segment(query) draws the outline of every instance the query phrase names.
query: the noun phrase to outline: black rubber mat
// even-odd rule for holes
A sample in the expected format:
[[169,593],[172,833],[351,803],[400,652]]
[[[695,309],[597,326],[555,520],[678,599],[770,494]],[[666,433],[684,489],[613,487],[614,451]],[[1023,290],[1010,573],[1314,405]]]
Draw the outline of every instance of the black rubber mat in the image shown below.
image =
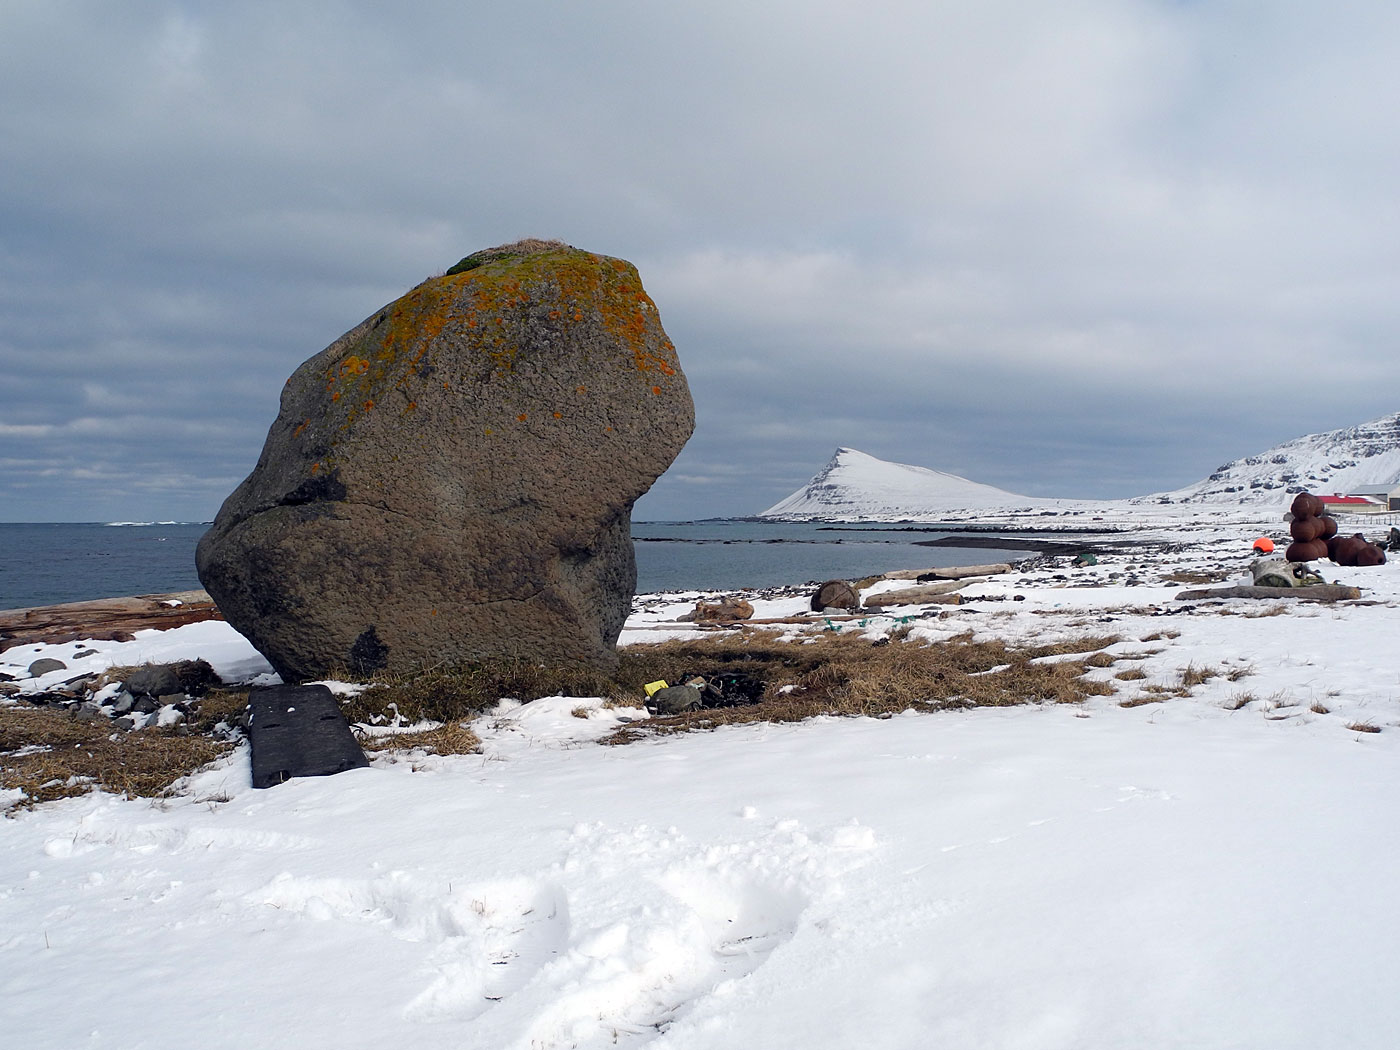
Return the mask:
[[256,788],[272,787],[294,777],[324,776],[370,765],[331,692],[325,685],[293,686],[254,687],[249,696],[250,713],[249,732],[252,755],[252,785]]

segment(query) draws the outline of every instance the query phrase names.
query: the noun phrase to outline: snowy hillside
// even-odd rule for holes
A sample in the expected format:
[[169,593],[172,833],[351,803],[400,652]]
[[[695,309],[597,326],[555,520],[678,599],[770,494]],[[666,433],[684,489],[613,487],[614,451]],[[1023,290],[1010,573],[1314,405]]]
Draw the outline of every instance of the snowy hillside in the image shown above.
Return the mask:
[[802,488],[762,513],[762,517],[800,518],[807,517],[844,520],[936,517],[940,514],[976,509],[1029,509],[1038,505],[1053,505],[1053,501],[1026,497],[937,470],[885,461],[851,448],[838,448],[829,463]]
[[1400,473],[1400,412],[1359,425],[1300,437],[1258,454],[1228,462],[1202,481],[1174,491],[1134,498],[1133,503],[1275,504],[1285,502],[1287,494],[1307,490],[1320,494],[1343,493],[1369,487],[1390,487]]

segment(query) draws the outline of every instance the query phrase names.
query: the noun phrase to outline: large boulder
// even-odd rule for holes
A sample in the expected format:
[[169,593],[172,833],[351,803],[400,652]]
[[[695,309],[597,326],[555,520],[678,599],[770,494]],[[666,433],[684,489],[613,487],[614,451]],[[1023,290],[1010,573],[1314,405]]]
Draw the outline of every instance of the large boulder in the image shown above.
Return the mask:
[[677,455],[694,428],[693,403],[674,348],[632,264],[552,242],[530,241],[477,253],[383,308],[296,369],[283,390],[281,406],[254,471],[226,501],[196,551],[199,577],[225,617],[259,649],[288,683],[335,673],[406,672],[441,663],[500,657],[610,665],[636,583],[629,510]]

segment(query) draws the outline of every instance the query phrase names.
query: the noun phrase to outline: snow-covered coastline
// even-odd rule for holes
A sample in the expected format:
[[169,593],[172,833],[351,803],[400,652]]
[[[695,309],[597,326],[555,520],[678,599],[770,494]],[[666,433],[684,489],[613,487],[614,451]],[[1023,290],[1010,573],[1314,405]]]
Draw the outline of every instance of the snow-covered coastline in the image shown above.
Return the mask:
[[[1165,514],[1135,536],[1157,540],[1076,568],[1064,557],[971,585],[963,607],[934,607],[908,624],[887,616],[823,625],[878,639],[899,626],[930,642],[966,634],[1027,642],[1114,633],[1100,677],[1116,691],[1083,703],[741,726],[608,748],[592,742],[637,712],[572,698],[543,698],[478,719],[482,755],[376,757],[371,768],[253,791],[245,749],[194,777],[181,795],[157,803],[98,794],[44,805],[0,821],[0,1022],[18,1045],[41,1047],[222,1046],[663,1047],[1390,1047],[1400,1018],[1389,975],[1400,958],[1400,914],[1374,886],[1400,857],[1392,813],[1400,799],[1400,563],[1365,569],[1323,568],[1329,579],[1363,587],[1363,602],[1177,601],[1186,579],[1211,574],[1243,580],[1260,522],[1177,525]],[[225,625],[209,623],[88,646],[109,663],[203,655],[233,677],[258,673],[260,657]],[[698,593],[640,596],[621,641],[632,646],[684,634],[667,625]],[[806,604],[802,595],[751,595],[758,616],[789,616]],[[75,651],[71,645],[0,653],[5,666]]]

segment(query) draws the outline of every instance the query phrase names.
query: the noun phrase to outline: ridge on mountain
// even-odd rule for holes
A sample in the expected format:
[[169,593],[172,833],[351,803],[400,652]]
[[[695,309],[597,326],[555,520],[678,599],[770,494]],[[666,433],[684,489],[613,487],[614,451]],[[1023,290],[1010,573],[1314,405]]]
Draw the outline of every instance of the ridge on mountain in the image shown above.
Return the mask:
[[955,475],[923,467],[886,461],[848,447],[839,447],[825,467],[803,487],[759,515],[763,517],[815,517],[835,520],[914,518],[972,509],[995,510],[1026,509],[1055,502],[1024,496]]
[[1304,490],[1320,494],[1344,493],[1376,488],[1391,489],[1400,477],[1400,413],[1393,413],[1362,424],[1298,437],[1265,451],[1225,463],[1205,479],[1176,490],[1135,497],[1126,502],[1137,504],[1203,503],[1207,504],[1252,505],[1281,503],[1290,495]]

